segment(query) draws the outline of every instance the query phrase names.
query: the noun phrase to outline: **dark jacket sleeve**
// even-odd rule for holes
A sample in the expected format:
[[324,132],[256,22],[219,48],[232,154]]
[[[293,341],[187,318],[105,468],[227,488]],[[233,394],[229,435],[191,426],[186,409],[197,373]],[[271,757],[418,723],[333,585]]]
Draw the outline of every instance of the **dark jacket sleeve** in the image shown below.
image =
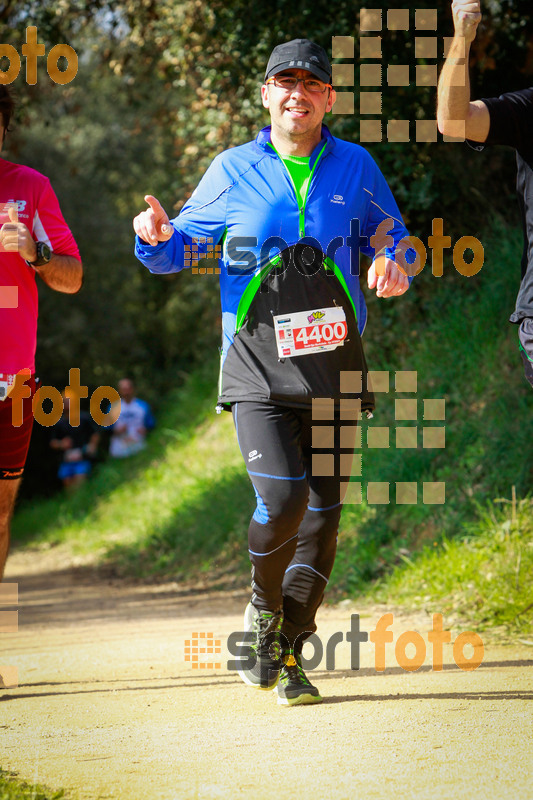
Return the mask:
[[524,90],[503,94],[499,97],[483,98],[483,102],[487,105],[490,116],[490,130],[485,144],[493,144],[508,145],[520,151],[531,147],[531,142],[533,138],[533,87]]

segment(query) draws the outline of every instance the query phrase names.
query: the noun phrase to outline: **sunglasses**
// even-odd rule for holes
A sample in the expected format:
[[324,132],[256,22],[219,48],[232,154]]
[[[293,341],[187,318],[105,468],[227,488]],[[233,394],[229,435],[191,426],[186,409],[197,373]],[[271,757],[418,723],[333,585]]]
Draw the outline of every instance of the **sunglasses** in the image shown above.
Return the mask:
[[286,75],[278,75],[267,79],[266,84],[272,83],[277,87],[288,91],[292,91],[297,87],[298,83],[302,83],[303,87],[308,91],[312,93],[323,93],[328,88],[332,88],[331,84],[325,83],[316,78],[306,78],[304,79]]

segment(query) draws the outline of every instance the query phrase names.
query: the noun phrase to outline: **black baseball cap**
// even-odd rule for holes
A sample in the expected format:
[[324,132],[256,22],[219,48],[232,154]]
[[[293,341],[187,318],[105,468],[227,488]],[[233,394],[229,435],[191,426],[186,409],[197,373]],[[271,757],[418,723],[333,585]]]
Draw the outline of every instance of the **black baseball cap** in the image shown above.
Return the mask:
[[332,69],[327,54],[321,46],[307,39],[295,39],[276,46],[270,55],[265,74],[265,81],[269,78],[286,69],[305,69],[327,84],[331,82]]

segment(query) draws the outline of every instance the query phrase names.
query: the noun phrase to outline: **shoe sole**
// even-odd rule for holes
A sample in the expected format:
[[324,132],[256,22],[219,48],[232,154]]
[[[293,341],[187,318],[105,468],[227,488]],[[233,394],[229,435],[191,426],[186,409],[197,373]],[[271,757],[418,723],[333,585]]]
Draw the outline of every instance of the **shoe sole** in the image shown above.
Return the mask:
[[[237,672],[240,678],[248,685],[261,691],[271,691],[276,688],[279,681],[279,672],[274,683],[270,686],[263,686],[250,680],[245,671],[243,671],[237,666]],[[243,622],[245,632],[251,629],[253,614],[253,608],[252,603],[248,603],[244,613],[244,618]]]
[[269,692],[276,688],[277,684],[279,680],[279,676],[277,677],[276,682],[269,686],[262,686],[250,680],[245,673],[238,669],[236,671],[243,682],[257,690]]
[[320,703],[324,700],[320,695],[302,694],[296,697],[290,698],[281,697],[277,691],[278,696],[277,703],[281,705],[294,706],[298,705],[315,704]]

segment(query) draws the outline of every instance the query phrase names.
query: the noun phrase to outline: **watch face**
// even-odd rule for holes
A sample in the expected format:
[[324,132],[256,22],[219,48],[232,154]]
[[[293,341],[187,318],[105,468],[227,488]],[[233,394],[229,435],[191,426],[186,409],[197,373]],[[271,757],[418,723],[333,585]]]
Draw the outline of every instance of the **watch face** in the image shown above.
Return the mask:
[[51,254],[50,249],[46,243],[47,242],[37,242],[37,261],[41,261],[47,265],[50,260]]
[[46,243],[42,242],[37,242],[37,258],[35,264],[43,265],[49,262],[51,258],[51,252],[50,248]]

